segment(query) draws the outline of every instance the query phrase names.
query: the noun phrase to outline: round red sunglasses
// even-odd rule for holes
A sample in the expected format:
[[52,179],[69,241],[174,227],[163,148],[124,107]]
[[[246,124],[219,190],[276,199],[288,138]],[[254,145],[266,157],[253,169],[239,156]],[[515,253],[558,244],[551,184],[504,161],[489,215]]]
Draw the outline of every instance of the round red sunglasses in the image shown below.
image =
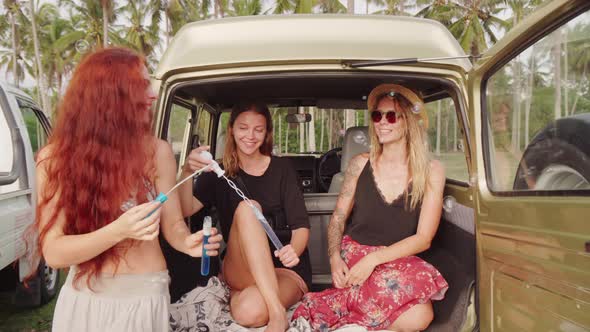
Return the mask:
[[389,123],[392,124],[396,123],[397,117],[396,112],[394,111],[382,112],[378,110],[376,110],[371,112],[371,118],[373,122],[377,123],[381,121],[384,115]]

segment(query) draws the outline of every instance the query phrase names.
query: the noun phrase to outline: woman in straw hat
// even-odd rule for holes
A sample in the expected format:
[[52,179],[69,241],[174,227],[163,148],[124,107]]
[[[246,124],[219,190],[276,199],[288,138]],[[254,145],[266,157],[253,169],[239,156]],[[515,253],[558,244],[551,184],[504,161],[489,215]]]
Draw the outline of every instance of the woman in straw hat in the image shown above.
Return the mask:
[[369,126],[371,144],[370,153],[358,155],[352,159],[346,173],[345,180],[329,225],[329,252],[334,288],[318,293],[308,293],[294,314],[294,319],[302,317],[308,320],[314,330],[334,329],[347,324],[358,324],[370,330],[416,331],[426,329],[433,318],[431,300],[441,300],[448,287],[447,282],[435,268],[415,255],[428,249],[438,227],[442,209],[442,199],[445,180],[444,169],[440,162],[431,159],[428,151],[425,131],[428,121],[422,100],[411,90],[397,84],[382,84],[373,89],[368,98],[368,108],[371,113],[372,122]]

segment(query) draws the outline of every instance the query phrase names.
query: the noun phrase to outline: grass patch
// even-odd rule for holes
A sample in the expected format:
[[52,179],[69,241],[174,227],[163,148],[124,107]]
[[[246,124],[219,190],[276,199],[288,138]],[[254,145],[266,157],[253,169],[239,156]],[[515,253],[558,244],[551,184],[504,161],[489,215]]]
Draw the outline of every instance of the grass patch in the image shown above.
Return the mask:
[[[33,332],[50,331],[57,295],[48,303],[42,306],[35,308],[17,308],[13,306],[11,302],[12,296],[12,292],[9,294],[0,294],[0,306],[3,310],[0,310],[0,330],[7,332]],[[66,278],[67,273],[63,270],[60,270],[60,283],[58,287],[58,293]]]
[[445,169],[446,178],[461,181],[468,183],[469,177],[467,163],[465,153],[458,151],[460,152],[452,152],[442,153],[439,155],[433,154],[434,158],[440,161],[444,165]]

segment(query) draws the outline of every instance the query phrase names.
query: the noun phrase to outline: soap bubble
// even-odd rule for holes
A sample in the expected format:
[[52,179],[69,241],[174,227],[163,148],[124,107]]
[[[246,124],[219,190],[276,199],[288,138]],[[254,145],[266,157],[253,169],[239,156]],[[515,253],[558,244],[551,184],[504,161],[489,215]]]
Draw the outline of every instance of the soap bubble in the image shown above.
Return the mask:
[[414,104],[411,110],[414,114],[419,114],[421,112],[421,108],[419,104]]
[[445,196],[443,199],[443,208],[445,212],[450,213],[454,207],[456,203],[456,199],[452,196]]
[[88,52],[90,48],[90,45],[88,41],[81,39],[75,42],[75,48],[78,53],[84,54]]

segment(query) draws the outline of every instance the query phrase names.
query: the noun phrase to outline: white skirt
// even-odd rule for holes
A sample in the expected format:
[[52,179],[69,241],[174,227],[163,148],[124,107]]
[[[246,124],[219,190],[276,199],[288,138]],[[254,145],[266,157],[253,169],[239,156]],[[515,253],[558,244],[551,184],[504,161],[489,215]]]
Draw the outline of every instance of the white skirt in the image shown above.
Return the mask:
[[170,297],[168,287],[170,280],[167,270],[153,273],[137,274],[102,275],[92,283],[92,290],[88,289],[85,280],[80,280],[76,285],[78,289],[74,288],[72,283],[76,269],[70,267],[70,271],[58,297],[53,317],[52,330],[58,332],[73,331],[100,332],[153,331],[162,332],[169,331],[169,313]]

